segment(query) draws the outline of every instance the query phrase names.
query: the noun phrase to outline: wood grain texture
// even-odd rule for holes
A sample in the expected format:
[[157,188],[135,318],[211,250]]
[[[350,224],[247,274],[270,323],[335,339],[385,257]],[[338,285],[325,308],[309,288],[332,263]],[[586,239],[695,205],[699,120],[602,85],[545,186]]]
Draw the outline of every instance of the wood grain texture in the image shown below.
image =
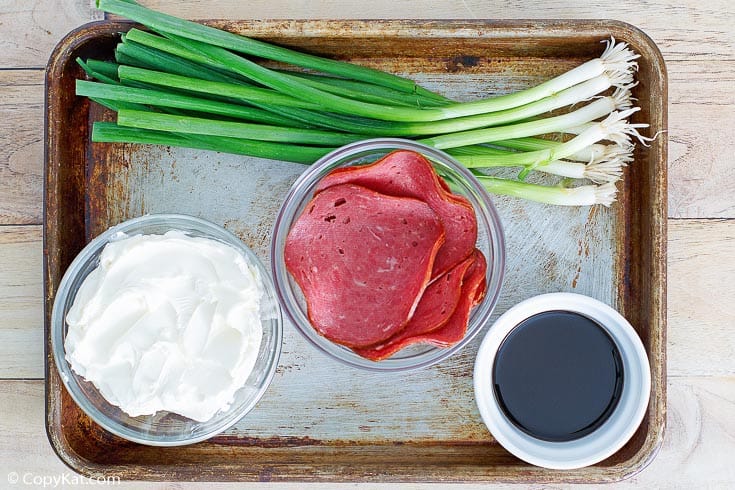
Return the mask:
[[57,42],[70,30],[89,21],[102,18],[102,14],[94,6],[94,0],[4,0],[0,5],[0,68],[41,68],[45,66],[51,51]]
[[0,226],[0,297],[2,301],[0,305],[0,378],[43,378],[43,296],[41,263],[42,259],[41,226]]
[[670,220],[668,259],[669,264],[668,313],[668,376],[735,374],[735,335],[733,329],[735,322],[735,292],[733,288],[735,275],[735,262],[731,257],[735,247],[735,220]]
[[527,3],[510,0],[488,2],[484,0],[465,0],[461,2],[445,2],[434,0],[384,0],[369,2],[358,0],[330,0],[319,2],[319,8],[312,2],[293,0],[274,2],[270,0],[257,0],[245,2],[238,0],[221,0],[213,3],[194,0],[141,0],[143,5],[169,13],[194,19],[209,18],[250,19],[317,18],[364,19],[387,18],[443,18],[491,19],[606,18],[621,20],[638,26],[648,33],[661,48],[667,60],[717,59],[732,60],[735,49],[735,30],[731,28],[734,15],[731,0],[716,0],[708,2],[677,2],[675,8],[669,0],[651,0],[644,2],[629,0],[613,2],[571,0],[550,0],[534,3],[531,9]]
[[735,60],[705,62],[704,61],[672,61],[668,64],[669,86],[669,102],[674,105],[687,104],[694,104],[700,106],[730,106],[735,103],[735,97],[733,93],[733,87],[735,87]]
[[669,164],[669,216],[679,218],[735,218],[735,169],[730,152],[726,149],[735,130],[733,112],[735,105],[702,105],[688,103],[670,105],[670,116],[671,120],[669,136],[670,153]]
[[[0,432],[4,435],[0,440],[0,488],[11,488],[8,484],[12,473],[17,474],[20,481],[15,486],[21,488],[33,488],[33,478],[67,478],[69,483],[78,476],[59,460],[49,444],[44,429],[43,381],[0,381],[0,412],[3,416],[0,420]],[[120,485],[113,485],[112,488],[141,488],[133,482]],[[86,488],[80,485],[66,484],[58,484],[56,488]],[[165,484],[149,484],[145,490],[170,487]],[[54,485],[53,480],[46,485],[49,489]],[[96,483],[92,480],[88,485]],[[34,486],[41,487],[42,483]]]
[[43,148],[43,72],[38,70],[0,70],[0,149],[0,224],[41,223]]
[[[634,477],[610,487],[617,489],[643,489],[656,488],[679,489],[702,488],[727,488],[735,479],[735,468],[732,464],[732,451],[735,446],[735,432],[732,422],[732,414],[735,410],[735,376],[717,377],[686,376],[673,378],[668,383],[669,398],[666,436],[661,450],[650,466]],[[47,441],[44,431],[44,398],[42,381],[6,381],[0,381],[0,427],[0,486],[4,485],[8,474],[15,471],[21,476],[27,473],[52,476],[66,473],[74,475],[55,455]],[[147,490],[167,488],[193,489],[216,488],[264,488],[258,484],[219,485],[184,483],[128,483],[113,488],[131,488]],[[342,489],[345,485],[320,483],[315,485],[272,483],[267,486],[271,490],[322,489]],[[517,486],[448,485],[442,484],[440,488],[455,488],[465,490],[487,488],[521,488]],[[437,489],[437,485],[406,484],[399,487],[404,490]],[[397,486],[382,484],[349,486],[364,489],[389,489]],[[587,488],[573,485],[570,489]],[[563,488],[545,486],[542,488]]]
[[669,105],[669,216],[677,218],[735,218],[735,169],[730,152],[722,150],[735,132],[735,93],[735,61],[716,62],[672,62],[668,64],[670,94]]

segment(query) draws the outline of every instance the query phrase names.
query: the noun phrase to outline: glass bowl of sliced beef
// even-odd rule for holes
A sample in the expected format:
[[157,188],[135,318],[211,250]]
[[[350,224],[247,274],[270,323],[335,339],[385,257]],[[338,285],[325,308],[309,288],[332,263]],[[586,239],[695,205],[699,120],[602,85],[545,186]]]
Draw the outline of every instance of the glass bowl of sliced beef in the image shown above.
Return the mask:
[[307,340],[321,352],[352,367],[376,371],[403,371],[422,368],[438,363],[459,351],[486,326],[499,297],[505,265],[504,237],[498,214],[487,192],[467,169],[439,150],[412,141],[397,139],[376,139],[354,143],[333,151],[311,166],[294,183],[281,208],[274,227],[271,260],[277,294],[288,319]]

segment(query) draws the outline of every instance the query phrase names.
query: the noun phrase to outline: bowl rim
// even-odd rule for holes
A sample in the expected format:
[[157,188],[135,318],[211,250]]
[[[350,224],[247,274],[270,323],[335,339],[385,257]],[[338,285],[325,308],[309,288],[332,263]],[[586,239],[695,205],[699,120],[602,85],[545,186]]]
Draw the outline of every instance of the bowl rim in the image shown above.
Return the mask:
[[[486,189],[470,171],[445,152],[416,141],[399,138],[372,138],[351,143],[336,149],[320,158],[300,175],[291,186],[278,213],[272,229],[271,252],[271,268],[278,298],[285,315],[307,342],[319,352],[340,363],[363,371],[389,373],[414,371],[428,367],[443,361],[456,353],[469,343],[484,329],[497,305],[503,287],[506,264],[505,236],[499,213]],[[390,362],[390,358],[379,361],[371,361],[355,354],[353,359],[342,357],[326,349],[304,330],[305,326],[291,309],[292,293],[284,284],[288,282],[289,274],[284,267],[278,268],[284,253],[281,245],[288,233],[286,221],[295,219],[300,205],[308,195],[308,188],[316,184],[316,179],[323,168],[339,160],[363,153],[393,150],[411,150],[422,154],[432,161],[440,161],[469,182],[487,213],[481,214],[489,219],[488,240],[492,243],[493,259],[492,281],[488,281],[487,293],[481,304],[473,309],[472,316],[482,313],[481,325],[466,334],[462,340],[450,347],[441,349],[433,347],[430,351],[440,351],[438,355],[413,364],[399,365]],[[294,199],[301,195],[300,201],[294,204]],[[285,213],[291,205],[293,213]],[[343,348],[337,344],[331,343],[337,348]]]
[[[67,392],[78,407],[104,430],[129,441],[150,446],[169,447],[188,445],[206,440],[226,430],[234,425],[252,410],[266,392],[274,377],[278,366],[282,350],[283,330],[283,315],[276,293],[275,285],[266,267],[253,251],[236,235],[222,226],[208,220],[194,216],[176,213],[150,213],[129,219],[110,227],[87,243],[67,267],[55,292],[50,323],[52,353],[58,374]],[[128,232],[138,226],[150,222],[164,224],[168,221],[177,221],[195,225],[198,230],[212,231],[226,236],[232,242],[222,242],[233,247],[258,268],[264,286],[274,298],[275,314],[274,340],[275,348],[269,359],[266,375],[261,386],[251,401],[241,409],[238,416],[195,437],[170,440],[162,440],[137,436],[134,430],[121,430],[117,422],[100,411],[78,390],[76,376],[66,358],[62,331],[66,328],[65,318],[59,318],[61,306],[71,292],[70,287],[80,266],[89,259],[106,244],[114,240],[116,235]]]
[[[651,384],[650,364],[641,339],[628,321],[612,307],[594,298],[576,293],[558,292],[537,295],[520,302],[502,314],[488,331],[480,346],[475,361],[473,380],[476,403],[483,421],[494,438],[507,450],[522,460],[537,466],[558,470],[576,469],[595,464],[614,454],[628,442],[640,425],[647,410],[650,398]],[[492,386],[494,360],[500,346],[510,333],[527,318],[543,312],[560,310],[569,311],[589,317],[609,333],[619,350],[625,366],[625,378],[632,375],[638,376],[624,382],[623,392],[615,409],[601,427],[581,438],[564,442],[551,442],[537,439],[521,431],[504,415]]]

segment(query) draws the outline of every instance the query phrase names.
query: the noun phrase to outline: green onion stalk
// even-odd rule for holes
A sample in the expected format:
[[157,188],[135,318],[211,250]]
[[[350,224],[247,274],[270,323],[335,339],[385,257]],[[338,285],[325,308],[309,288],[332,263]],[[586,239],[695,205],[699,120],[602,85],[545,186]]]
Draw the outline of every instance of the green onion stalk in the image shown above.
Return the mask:
[[[553,148],[563,143],[563,140],[548,139],[535,137],[513,139],[497,141],[489,144],[479,145],[473,145],[454,148],[448,151],[451,155],[472,155],[495,154],[504,154],[513,153],[519,151],[532,151]],[[624,149],[617,144],[610,144],[594,143],[583,149],[568,156],[567,158],[572,161],[588,163],[599,161],[602,159],[618,154]],[[627,153],[632,152],[633,148],[628,146]]]
[[510,180],[484,175],[477,175],[478,179],[488,192],[501,195],[505,195],[543,203],[564,206],[587,206],[597,204],[609,207],[615,200],[617,190],[614,184],[609,182],[601,185],[583,185],[575,187],[553,186],[548,186]]

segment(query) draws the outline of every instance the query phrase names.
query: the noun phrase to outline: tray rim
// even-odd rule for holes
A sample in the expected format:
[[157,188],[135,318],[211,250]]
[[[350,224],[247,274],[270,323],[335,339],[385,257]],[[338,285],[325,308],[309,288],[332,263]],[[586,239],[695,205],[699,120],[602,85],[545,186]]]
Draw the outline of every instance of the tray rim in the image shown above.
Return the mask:
[[[619,481],[636,475],[651,463],[661,449],[666,422],[666,285],[667,229],[667,138],[663,137],[658,149],[657,163],[660,180],[652,189],[653,276],[652,296],[654,317],[651,323],[659,327],[651,337],[649,349],[659,355],[657,363],[652,363],[652,377],[655,387],[652,391],[649,427],[641,448],[616,472],[609,472],[594,480],[565,477],[563,472],[543,473],[542,478],[524,478],[522,474],[501,477],[475,478],[455,481],[471,483],[598,483]],[[605,31],[629,41],[635,38],[640,55],[650,61],[654,72],[660,75],[658,87],[662,101],[656,124],[665,135],[668,127],[668,84],[666,66],[662,53],[650,37],[638,27],[622,21],[607,19],[334,19],[206,19],[199,22],[221,25],[244,25],[257,32],[264,25],[288,24],[302,27],[298,32],[290,31],[285,34],[297,38],[303,36],[305,27],[332,24],[392,28],[398,31],[409,29],[436,29],[447,31],[461,27],[504,31],[511,37],[519,31],[529,35],[557,37],[566,36],[597,35],[596,31]],[[51,76],[65,64],[64,53],[100,34],[98,29],[129,28],[136,24],[131,21],[106,19],[85,24],[69,32],[56,46],[50,56],[45,73],[43,217],[43,269],[44,281],[45,429],[50,445],[61,461],[74,471],[92,477],[110,474],[110,466],[86,460],[64,444],[63,434],[54,432],[53,420],[56,415],[52,402],[52,388],[64,390],[55,369],[50,346],[49,318],[53,295],[48,259],[48,246],[53,240],[49,226],[51,219],[48,207],[48,190],[52,159],[55,151],[49,137],[49,122],[55,106],[48,87],[54,83]],[[333,475],[309,480],[316,482],[358,482],[415,483],[446,482],[455,480],[407,477],[403,474],[394,478],[383,476],[377,478],[347,479]],[[118,466],[123,479],[166,481],[167,471],[156,468]],[[308,480],[288,476],[277,481],[304,482]],[[254,481],[230,476],[225,481]],[[189,481],[200,481],[194,475],[190,475]],[[490,38],[497,33],[482,32]]]

